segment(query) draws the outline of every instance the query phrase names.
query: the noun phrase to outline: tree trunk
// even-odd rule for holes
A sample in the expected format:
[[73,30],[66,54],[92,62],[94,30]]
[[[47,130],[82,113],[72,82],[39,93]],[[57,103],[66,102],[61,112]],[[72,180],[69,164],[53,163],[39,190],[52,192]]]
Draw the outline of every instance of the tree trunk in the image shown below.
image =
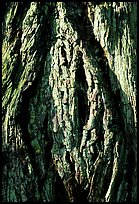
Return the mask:
[[6,2],[3,7],[2,36],[2,154],[3,161],[2,174],[2,201],[13,202],[39,201],[46,202],[73,202],[77,201],[100,202],[132,202],[137,201],[137,148],[136,144],[137,134],[136,126],[137,122],[136,113],[136,67],[137,4],[133,2],[103,2],[99,3],[83,2],[43,2]]

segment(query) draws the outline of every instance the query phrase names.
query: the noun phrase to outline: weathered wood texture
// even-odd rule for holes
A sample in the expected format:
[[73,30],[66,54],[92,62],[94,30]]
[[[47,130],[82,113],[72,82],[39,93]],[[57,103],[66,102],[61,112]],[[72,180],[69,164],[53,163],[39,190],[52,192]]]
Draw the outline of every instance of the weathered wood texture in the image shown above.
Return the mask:
[[137,7],[136,3],[120,2],[83,3],[69,2],[46,3],[34,2],[27,3],[21,2],[7,2],[3,8],[2,35],[2,139],[3,170],[2,175],[2,201],[15,202],[36,201],[51,202],[64,201],[115,202],[137,201],[137,167],[136,126],[137,122],[136,113],[136,63]]

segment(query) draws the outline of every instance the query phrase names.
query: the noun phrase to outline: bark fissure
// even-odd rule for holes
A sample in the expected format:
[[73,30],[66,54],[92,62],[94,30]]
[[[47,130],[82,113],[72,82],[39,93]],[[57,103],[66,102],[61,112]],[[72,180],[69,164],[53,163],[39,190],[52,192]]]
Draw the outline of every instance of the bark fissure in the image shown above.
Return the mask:
[[113,2],[109,3],[105,2],[98,3],[94,2],[46,2],[40,2],[22,3],[14,2],[5,4],[3,15],[3,42],[2,97],[2,121],[3,153],[6,160],[3,166],[2,182],[3,186],[2,196],[4,201],[24,202],[28,201],[33,202],[37,201],[50,202],[78,202],[82,201],[89,202],[123,202],[136,200],[136,97],[135,51],[136,43],[134,39],[136,30],[131,24],[130,20],[136,25],[136,14],[130,14],[136,7],[135,3]]

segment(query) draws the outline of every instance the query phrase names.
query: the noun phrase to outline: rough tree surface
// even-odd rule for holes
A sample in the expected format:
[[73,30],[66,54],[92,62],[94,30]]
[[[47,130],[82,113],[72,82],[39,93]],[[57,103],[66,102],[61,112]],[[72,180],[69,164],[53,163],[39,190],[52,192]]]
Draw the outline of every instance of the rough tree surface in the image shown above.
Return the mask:
[[39,201],[46,202],[73,202],[77,201],[100,202],[132,202],[137,201],[137,156],[136,137],[137,133],[136,126],[137,122],[136,113],[136,68],[137,6],[136,2],[93,2],[43,2],[8,2],[3,5],[2,34],[2,156],[3,160],[2,179],[2,201],[13,202]]

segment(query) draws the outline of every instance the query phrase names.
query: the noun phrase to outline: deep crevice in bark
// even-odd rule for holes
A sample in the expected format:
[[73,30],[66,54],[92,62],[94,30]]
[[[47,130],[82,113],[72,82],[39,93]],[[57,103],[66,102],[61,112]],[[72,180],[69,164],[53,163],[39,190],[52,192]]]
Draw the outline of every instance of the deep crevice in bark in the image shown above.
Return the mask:
[[[88,17],[88,3],[78,3],[69,2],[60,4],[59,9],[63,12],[66,6],[66,14],[62,20],[66,18],[66,22],[71,23],[72,27],[78,36],[76,42],[79,47],[82,43],[81,50],[74,59],[78,61],[75,66],[75,84],[73,83],[75,107],[72,109],[74,117],[69,116],[68,112],[71,107],[69,103],[71,94],[69,86],[71,79],[67,82],[65,91],[59,89],[62,88],[56,82],[58,78],[52,77],[53,84],[59,87],[56,91],[53,86],[49,87],[49,78],[44,88],[48,86],[51,92],[55,91],[56,94],[62,95],[62,99],[66,99],[65,101],[58,98],[59,103],[63,102],[62,107],[63,109],[59,115],[58,110],[58,105],[53,105],[57,102],[53,94],[47,95],[50,93],[40,92],[43,87],[43,82],[38,86],[47,68],[46,58],[50,47],[54,45],[54,49],[51,54],[55,53],[57,47],[55,35],[56,30],[56,26],[51,27],[52,21],[56,24],[58,19],[64,15],[57,15],[57,20],[53,21],[55,19],[48,16],[51,14],[60,13],[57,9],[54,4],[48,7],[40,3],[37,4],[37,22],[40,26],[35,37],[34,45],[29,50],[30,56],[36,51],[35,61],[31,71],[35,73],[37,77],[32,81],[31,73],[28,73],[27,80],[21,94],[22,98],[18,103],[16,111],[16,123],[19,123],[22,133],[20,137],[24,140],[25,149],[19,148],[18,150],[20,165],[24,165],[26,157],[29,156],[30,160],[26,162],[26,165],[23,171],[24,175],[27,175],[27,180],[26,196],[29,201],[41,201],[46,200],[49,195],[45,195],[44,187],[48,189],[48,194],[52,192],[55,185],[55,179],[49,187],[49,179],[50,167],[53,163],[56,155],[58,164],[62,165],[66,159],[67,167],[67,176],[65,169],[63,172],[63,178],[59,178],[60,170],[57,170],[56,189],[56,195],[51,196],[47,200],[66,201],[104,201],[114,170],[115,156],[119,162],[117,165],[118,170],[116,180],[114,184],[115,188],[112,188],[109,201],[132,200],[132,189],[133,183],[130,175],[134,169],[134,164],[128,171],[132,158],[132,150],[128,149],[130,145],[130,141],[131,134],[126,135],[127,131],[125,125],[124,111],[122,112],[123,105],[122,96],[125,97],[125,103],[130,103],[120,84],[115,74],[111,69],[108,63],[108,58],[101,45],[95,38],[92,24]],[[35,105],[35,96],[38,93],[37,99],[42,105],[41,107],[46,115],[42,122],[44,127],[37,127],[40,134],[40,138],[45,144],[41,144],[41,148],[44,148],[42,157],[36,155],[35,149],[31,144],[33,137],[28,129],[28,125],[31,118],[29,114],[32,105]],[[58,75],[63,76],[65,71],[70,79],[70,67],[72,64],[72,57],[75,50],[73,44],[66,50],[65,38],[63,36],[63,42],[58,58],[63,57],[64,61],[65,70],[61,67],[53,71],[58,71]],[[17,161],[12,162],[16,156],[15,152],[18,148],[14,134],[14,117],[8,122],[8,127],[7,134],[9,134],[8,141],[9,148],[12,147],[7,154],[11,163],[10,168],[16,169]],[[19,63],[12,69],[11,79],[15,81],[12,86],[12,93],[18,84],[18,80],[22,71],[14,75],[15,68],[21,65]],[[121,182],[118,176],[121,176],[123,181],[128,184],[127,190],[128,194],[127,198],[124,190],[125,199],[119,194]],[[19,22],[18,18],[22,21],[24,17],[19,17],[19,12],[22,2],[16,12],[13,21],[13,27],[20,27],[21,22]],[[15,44],[13,51],[17,54],[16,60],[22,60],[20,55],[21,41],[19,44]],[[51,108],[55,109],[54,117],[60,121],[55,121],[59,127],[53,130],[50,120],[54,118],[51,112]],[[91,60],[90,67],[96,67],[96,72],[94,68],[86,69],[85,60],[83,53]],[[106,18],[112,18],[113,14],[113,10],[105,8]],[[82,148],[80,152],[78,150],[79,139],[75,139],[81,136],[84,140]],[[91,81],[92,85],[90,89],[87,79],[88,72],[91,72]],[[16,199],[20,202],[23,198],[17,192],[17,188],[15,188]],[[62,126],[60,120],[60,114],[66,115],[65,120]],[[51,100],[46,102],[47,110],[43,107],[42,97],[47,97],[43,100]],[[6,190],[6,199],[8,200],[10,196],[11,189]],[[127,147],[129,160],[125,165],[127,151],[125,147]],[[12,181],[9,175],[10,170],[7,170],[7,180]],[[94,98],[94,102],[89,102],[91,93]],[[79,178],[78,183],[75,178],[77,173],[79,173]],[[88,122],[91,117],[95,117],[91,120],[95,126]],[[84,139],[83,137],[83,130],[87,131]],[[41,168],[41,163],[43,163],[45,174]],[[39,193],[39,200],[36,195],[36,188]],[[89,108],[91,107],[92,115],[89,116]],[[71,132],[75,133],[73,129],[75,129],[77,135],[73,136]],[[33,172],[29,168],[29,164],[33,166]],[[71,59],[69,64],[68,53],[69,51]],[[62,151],[66,152],[66,156],[62,156]],[[12,34],[14,39],[14,35],[18,35],[17,31]],[[76,158],[70,159],[71,153]],[[72,174],[65,181],[71,170]],[[74,145],[68,145],[72,140]],[[92,81],[96,76],[97,82]],[[84,184],[88,184],[85,191]],[[122,36],[118,33],[117,39]],[[5,106],[13,100],[10,99]],[[2,92],[6,92],[5,86]],[[94,95],[97,88],[97,96]],[[118,149],[117,143],[122,149]],[[94,3],[96,7],[100,4]],[[32,177],[31,183],[28,179]],[[50,76],[51,71],[46,75]],[[109,35],[113,35],[110,30]],[[53,61],[56,58],[52,56]],[[39,125],[39,116],[37,120]],[[109,136],[113,138],[110,141]],[[122,15],[119,20],[123,19]],[[112,7],[112,3],[108,5]],[[134,121],[134,117],[130,120]],[[19,151],[23,150],[23,154]],[[123,166],[119,166],[122,162]],[[125,169],[127,170],[125,177]],[[32,116],[36,115],[33,112]],[[86,169],[83,169],[83,164]]]
[[88,107],[89,109],[88,105],[87,90],[87,84],[85,72],[84,68],[84,64],[82,56],[82,53],[80,52],[78,52],[78,63],[76,73],[75,79],[77,82],[76,89],[76,93],[78,101],[78,109],[79,125],[79,129],[82,131],[83,126],[86,124],[88,117],[88,111],[89,113]]
[[63,183],[63,181],[60,177],[58,173],[57,173],[55,185],[55,191],[56,197],[55,198],[55,202],[69,202],[68,195],[68,194]]

